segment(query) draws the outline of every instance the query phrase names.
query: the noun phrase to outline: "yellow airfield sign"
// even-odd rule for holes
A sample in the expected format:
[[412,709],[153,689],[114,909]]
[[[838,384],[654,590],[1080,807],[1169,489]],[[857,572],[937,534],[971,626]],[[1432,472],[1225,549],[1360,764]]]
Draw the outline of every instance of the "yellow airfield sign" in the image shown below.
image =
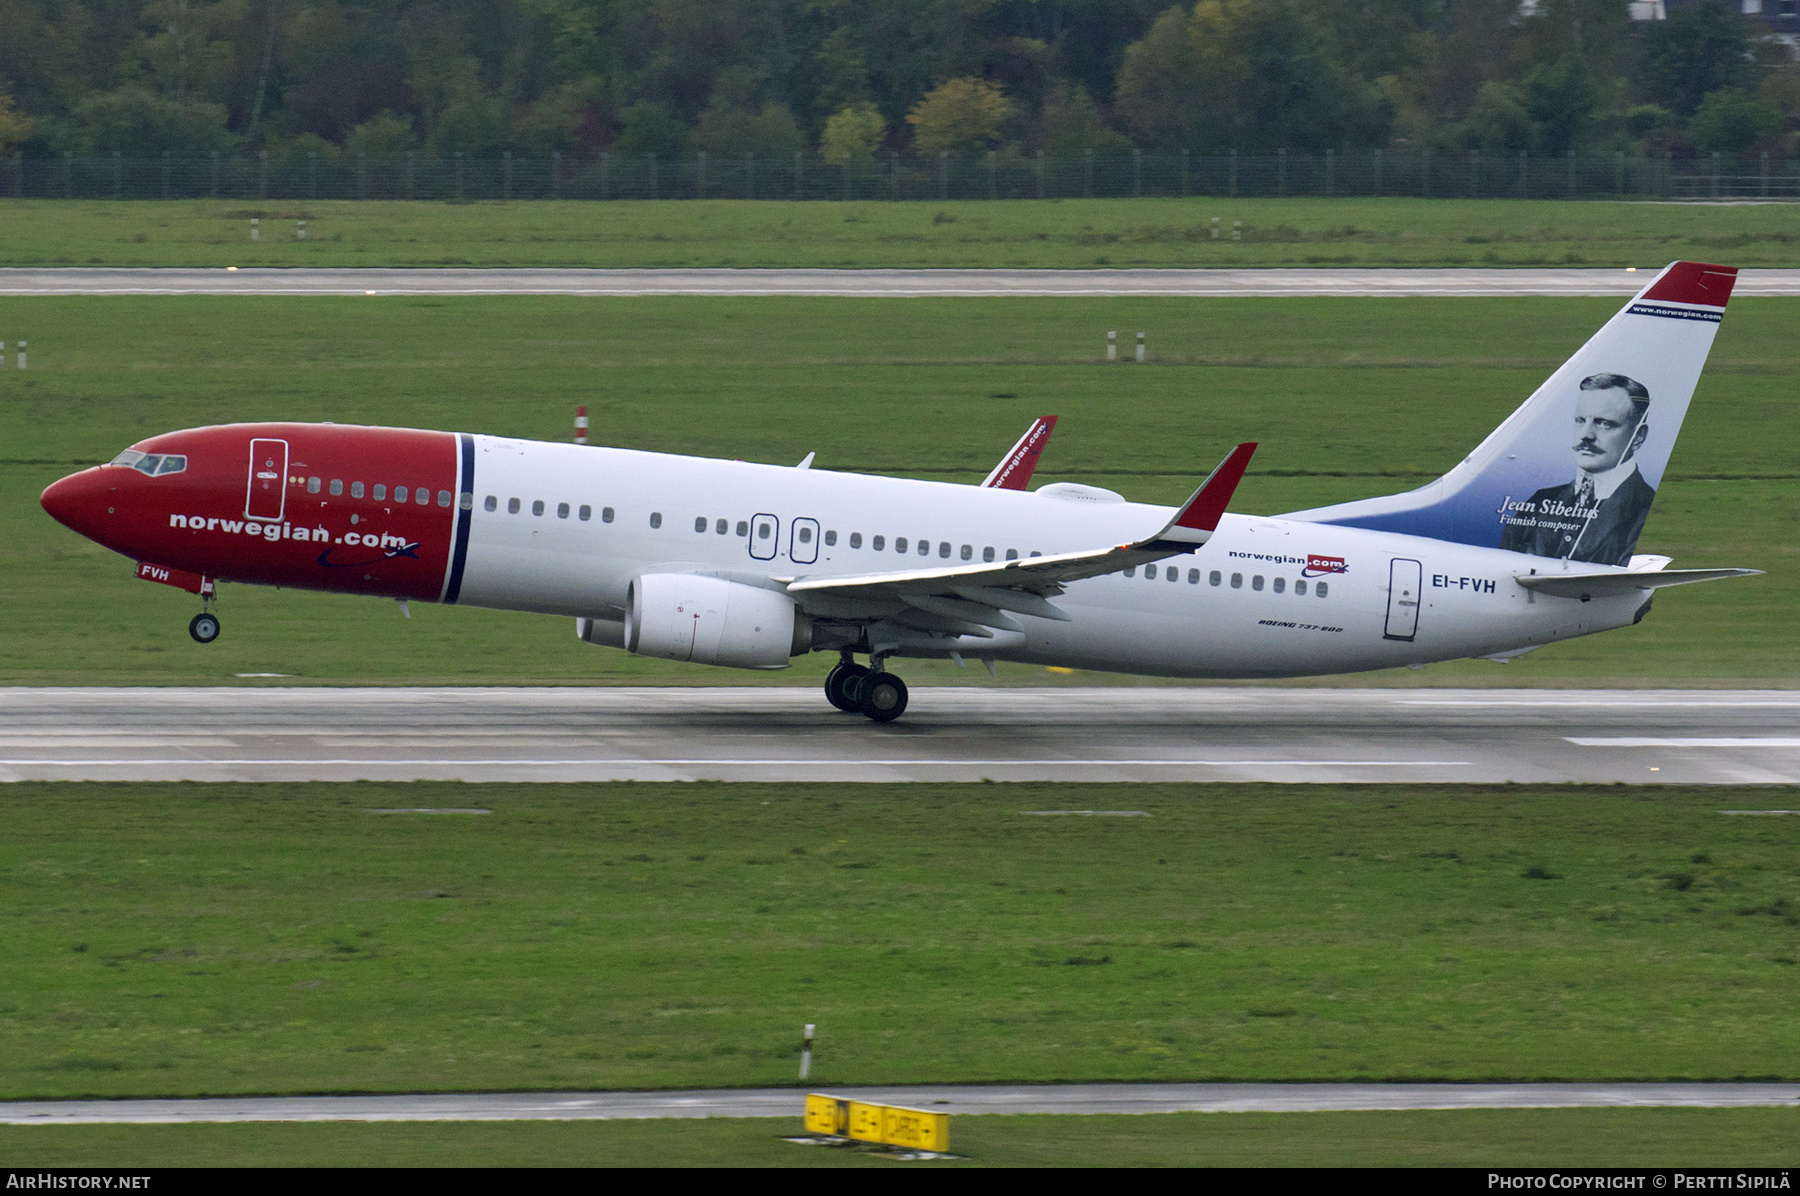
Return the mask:
[[809,1094],[806,1099],[804,1125],[807,1132],[937,1153],[947,1153],[949,1148],[949,1114],[838,1098],[822,1094]]

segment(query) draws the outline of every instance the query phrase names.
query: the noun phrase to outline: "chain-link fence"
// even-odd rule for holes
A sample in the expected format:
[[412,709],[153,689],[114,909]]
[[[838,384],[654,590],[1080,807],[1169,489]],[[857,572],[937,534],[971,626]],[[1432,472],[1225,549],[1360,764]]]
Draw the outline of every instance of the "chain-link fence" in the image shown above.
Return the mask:
[[0,164],[0,193],[16,197],[60,198],[294,200],[694,199],[939,200],[1105,197],[1347,197],[1402,196],[1430,198],[1800,198],[1800,161],[1628,155],[1496,156],[1370,151],[1312,154],[1205,155],[1134,152],[1127,156],[1046,157],[1013,154],[910,156],[889,154],[837,162],[803,154],[773,156],[698,154],[669,158],[602,153],[541,158],[336,154],[229,156],[210,154],[13,156]]

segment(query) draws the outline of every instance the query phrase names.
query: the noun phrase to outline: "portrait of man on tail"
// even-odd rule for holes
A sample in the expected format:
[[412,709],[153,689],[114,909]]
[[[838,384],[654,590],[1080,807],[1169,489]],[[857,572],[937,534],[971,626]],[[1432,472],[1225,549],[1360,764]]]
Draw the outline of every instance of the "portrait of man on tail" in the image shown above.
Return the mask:
[[1500,548],[1541,556],[1620,566],[1627,565],[1656,493],[1642,477],[1635,456],[1647,438],[1650,395],[1644,384],[1619,373],[1597,373],[1582,380],[1574,409],[1574,478],[1563,484],[1538,490],[1525,503],[1507,502]]

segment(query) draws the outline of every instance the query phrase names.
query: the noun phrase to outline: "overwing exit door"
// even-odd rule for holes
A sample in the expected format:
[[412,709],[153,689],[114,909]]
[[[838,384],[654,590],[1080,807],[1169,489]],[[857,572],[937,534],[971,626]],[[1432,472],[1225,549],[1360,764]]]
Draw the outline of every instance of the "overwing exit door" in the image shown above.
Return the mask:
[[288,456],[288,442],[280,439],[253,439],[250,443],[250,450],[245,517],[279,523],[284,517]]
[[761,560],[770,560],[776,556],[779,545],[779,521],[775,516],[768,514],[759,514],[753,517],[751,524],[748,549],[751,557]]
[[1416,635],[1422,588],[1422,566],[1419,561],[1399,558],[1391,560],[1389,598],[1384,639],[1412,641]]

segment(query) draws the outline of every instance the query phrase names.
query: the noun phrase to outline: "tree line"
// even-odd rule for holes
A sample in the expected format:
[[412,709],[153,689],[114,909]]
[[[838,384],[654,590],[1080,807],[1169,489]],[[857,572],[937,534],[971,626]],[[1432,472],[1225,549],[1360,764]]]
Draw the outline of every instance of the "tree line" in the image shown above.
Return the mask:
[[273,155],[399,154],[547,157],[559,154],[790,156],[799,151],[841,161],[883,153],[1070,157],[1155,152],[1422,150],[1486,154],[1793,152],[1800,128],[1800,63],[1727,0],[1695,0],[1658,21],[1631,21],[1626,0],[1207,0],[1170,7],[1165,0],[0,0],[0,153],[268,152]]

